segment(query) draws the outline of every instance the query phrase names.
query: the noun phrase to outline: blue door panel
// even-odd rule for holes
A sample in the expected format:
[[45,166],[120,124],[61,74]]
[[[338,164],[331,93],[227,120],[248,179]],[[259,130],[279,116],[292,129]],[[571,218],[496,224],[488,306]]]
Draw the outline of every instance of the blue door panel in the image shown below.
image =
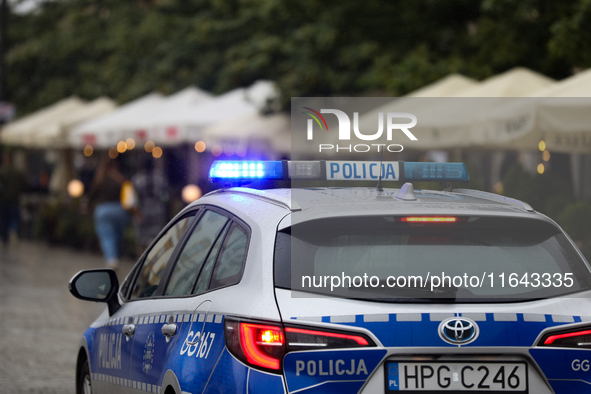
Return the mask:
[[587,393],[591,392],[591,351],[587,350],[547,348],[536,348],[530,350],[530,353],[542,371],[557,394],[566,394]]
[[141,316],[134,319],[136,323],[130,379],[132,382],[132,387],[151,392],[157,392],[162,382],[162,378],[166,370],[167,361],[172,355],[179,339],[178,333],[167,343],[166,338],[162,333],[162,326],[168,323],[170,316],[172,316],[178,327],[178,330],[182,330],[184,315],[163,315]]
[[227,350],[224,350],[221,355],[203,394],[236,393],[246,393],[248,372],[249,368],[235,359]]
[[261,372],[251,368],[249,373],[248,380],[248,394],[269,394],[271,393],[276,394],[285,393],[284,384],[282,376]]
[[552,387],[556,394],[587,394],[591,392],[591,387],[588,383],[584,382],[572,381],[549,381]]
[[[178,338],[174,348],[171,347],[167,364],[164,371],[171,369],[178,378],[182,391],[194,393],[201,393],[217,363],[220,356],[225,347],[225,342],[223,336],[223,324],[221,315],[208,315],[212,317],[208,319],[203,326],[199,325],[184,324],[177,336]],[[192,346],[190,342],[198,342]]]
[[93,380],[108,383],[109,385],[118,386],[129,387],[129,370],[133,340],[128,340],[122,331],[122,319],[111,319],[100,323],[96,323],[86,331],[85,336],[89,352],[91,372]]

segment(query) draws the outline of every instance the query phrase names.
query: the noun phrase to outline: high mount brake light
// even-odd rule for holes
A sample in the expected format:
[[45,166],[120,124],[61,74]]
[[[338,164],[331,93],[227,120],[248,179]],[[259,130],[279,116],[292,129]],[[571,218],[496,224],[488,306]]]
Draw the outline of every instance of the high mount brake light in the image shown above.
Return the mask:
[[375,346],[372,340],[361,334],[350,334],[342,332],[325,331],[298,327],[283,327],[279,325],[246,321],[239,321],[231,319],[225,319],[225,335],[226,345],[232,354],[242,361],[254,367],[271,372],[281,373],[283,356],[288,352],[293,351],[347,348],[358,347]]
[[418,216],[415,217],[404,217],[400,219],[401,222],[416,223],[453,223],[461,221],[458,217],[436,217]]
[[591,330],[589,329],[582,330],[562,333],[548,334],[543,340],[541,344],[543,346],[565,347],[574,348],[591,348]]

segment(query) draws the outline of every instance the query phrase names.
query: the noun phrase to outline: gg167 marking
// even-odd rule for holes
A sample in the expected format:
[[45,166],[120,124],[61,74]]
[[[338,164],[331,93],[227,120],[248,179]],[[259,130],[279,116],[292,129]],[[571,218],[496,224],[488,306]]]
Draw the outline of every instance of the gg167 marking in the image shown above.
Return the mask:
[[207,359],[210,350],[213,344],[215,337],[215,333],[207,332],[201,337],[202,332],[196,332],[190,331],[187,336],[182,346],[180,351],[180,355],[186,354],[191,357],[191,356],[195,355],[195,357]]

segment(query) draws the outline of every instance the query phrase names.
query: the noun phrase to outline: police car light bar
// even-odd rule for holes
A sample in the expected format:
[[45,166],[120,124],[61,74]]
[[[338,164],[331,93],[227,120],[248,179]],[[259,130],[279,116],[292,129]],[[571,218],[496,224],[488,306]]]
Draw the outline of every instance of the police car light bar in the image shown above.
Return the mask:
[[381,181],[431,181],[447,183],[452,182],[469,182],[469,173],[464,163],[435,163],[384,161],[325,161],[215,161],[211,167],[209,176],[211,181],[241,181],[264,180],[310,180],[333,181],[376,181],[381,177]]

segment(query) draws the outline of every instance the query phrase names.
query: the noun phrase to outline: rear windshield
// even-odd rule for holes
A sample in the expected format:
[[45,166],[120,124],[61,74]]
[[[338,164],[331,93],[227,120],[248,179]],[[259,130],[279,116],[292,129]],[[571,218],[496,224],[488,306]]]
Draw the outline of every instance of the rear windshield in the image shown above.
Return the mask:
[[309,221],[278,232],[275,251],[275,281],[277,287],[311,293],[342,297],[394,302],[431,302],[435,301],[478,302],[520,301],[574,294],[591,288],[591,276],[588,266],[564,235],[553,225],[542,220],[496,217],[457,217],[455,222],[431,222],[423,223],[403,222],[400,217],[384,216],[378,217],[335,218]]

